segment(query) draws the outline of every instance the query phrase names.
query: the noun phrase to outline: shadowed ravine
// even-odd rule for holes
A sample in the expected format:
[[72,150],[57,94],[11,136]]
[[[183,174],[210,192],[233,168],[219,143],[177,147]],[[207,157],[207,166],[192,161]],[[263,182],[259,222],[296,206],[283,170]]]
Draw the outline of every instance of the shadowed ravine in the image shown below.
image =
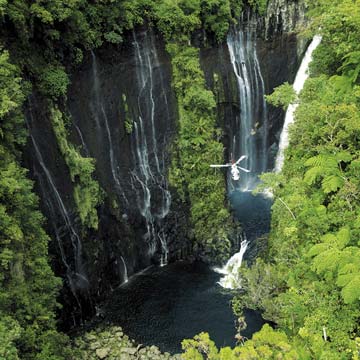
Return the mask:
[[[207,265],[197,262],[191,264],[187,262],[177,262],[164,267],[152,267],[145,271],[130,278],[128,283],[115,290],[110,303],[101,309],[101,316],[112,324],[121,325],[128,336],[145,345],[156,345],[163,351],[177,353],[181,351],[181,341],[185,338],[190,338],[203,331],[210,333],[217,346],[235,346],[235,317],[232,311],[231,304],[232,294],[222,289],[216,282],[220,279],[220,275],[211,270]],[[257,313],[249,310],[245,312],[248,327],[244,332],[244,336],[251,337],[252,333],[260,329],[263,323],[261,316]]]
[[[262,239],[270,230],[270,211],[272,200],[261,194],[255,196],[249,191],[240,191],[230,187],[228,195],[234,217],[242,224],[242,234],[238,234],[239,242],[235,246],[238,252],[233,256],[223,268],[213,269],[202,263],[177,262],[163,267],[152,267],[134,276],[127,282],[114,291],[112,298],[98,313],[99,320],[122,326],[127,334],[139,343],[146,345],[157,345],[162,351],[177,353],[181,351],[181,340],[190,338],[203,331],[208,332],[218,347],[235,345],[235,330],[236,320],[231,307],[231,301],[233,293],[223,288],[241,288],[241,280],[238,274],[238,270],[244,260],[253,261],[264,244]],[[261,156],[254,146],[254,149],[245,147],[240,151],[248,151],[248,164],[256,164],[258,158],[263,158],[261,170],[245,178],[246,188],[255,188],[257,174],[266,169],[264,152],[266,140],[262,140],[260,150]],[[259,313],[248,310],[244,311],[247,327],[242,335],[248,338],[262,327],[264,321]],[[255,58],[256,53],[255,44],[253,50],[249,44],[247,52]],[[253,118],[246,113],[245,120],[251,122]],[[255,66],[254,71],[259,74],[259,68]]]

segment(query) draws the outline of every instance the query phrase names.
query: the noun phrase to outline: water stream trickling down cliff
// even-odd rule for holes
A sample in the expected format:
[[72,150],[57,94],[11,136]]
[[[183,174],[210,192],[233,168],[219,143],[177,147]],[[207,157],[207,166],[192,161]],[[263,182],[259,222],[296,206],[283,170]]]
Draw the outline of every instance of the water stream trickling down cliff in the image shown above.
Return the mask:
[[[133,121],[134,130],[133,134],[132,149],[135,167],[132,169],[131,174],[132,185],[135,192],[140,213],[145,218],[147,231],[144,237],[149,244],[149,254],[153,255],[157,249],[158,242],[162,248],[161,262],[162,266],[167,263],[168,253],[168,247],[166,239],[166,235],[163,230],[162,223],[165,218],[169,213],[171,201],[171,195],[167,184],[165,164],[165,152],[167,140],[165,136],[159,141],[156,133],[155,122],[155,109],[156,105],[154,97],[154,73],[153,68],[157,69],[159,66],[157,53],[151,37],[146,36],[143,46],[140,45],[134,31],[133,36],[133,43],[135,50],[135,61],[137,69],[138,101],[139,117]],[[161,72],[157,74],[160,78],[161,90],[160,95],[165,104],[168,104],[167,95],[164,90]],[[161,200],[156,203],[156,208],[154,207],[152,199],[157,197]],[[150,156],[154,161],[152,167],[149,161]],[[149,129],[145,132],[145,128],[144,119]]]

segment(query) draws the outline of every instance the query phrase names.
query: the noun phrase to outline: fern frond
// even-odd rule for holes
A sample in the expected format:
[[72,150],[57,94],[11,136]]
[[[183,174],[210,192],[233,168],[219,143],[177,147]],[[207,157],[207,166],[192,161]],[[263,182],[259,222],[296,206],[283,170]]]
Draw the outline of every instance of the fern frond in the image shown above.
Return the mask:
[[350,231],[348,227],[343,227],[338,231],[336,236],[337,240],[338,247],[341,249],[345,247],[350,241],[351,235]]
[[326,154],[320,154],[318,155],[310,158],[305,162],[305,166],[311,167],[309,166],[315,167],[330,168],[337,167],[338,162],[334,155]]
[[320,166],[316,166],[311,168],[305,173],[304,180],[308,185],[312,185],[316,180],[316,179],[322,175],[323,175],[323,168]]
[[344,286],[341,292],[341,295],[343,299],[346,304],[350,304],[360,300],[360,274],[351,279],[346,286]]
[[330,272],[334,273],[336,270],[341,259],[341,251],[333,248],[321,253],[314,258],[312,266],[311,265],[312,270],[316,271],[316,273],[320,275],[325,273]]
[[328,193],[336,191],[344,185],[344,179],[341,177],[337,175],[328,175],[330,176],[325,176],[322,181],[322,188],[325,194],[326,193],[327,194]]
[[316,244],[310,248],[310,249],[307,254],[309,257],[313,257],[318,255],[329,249],[329,245],[324,243],[319,243],[321,244]]

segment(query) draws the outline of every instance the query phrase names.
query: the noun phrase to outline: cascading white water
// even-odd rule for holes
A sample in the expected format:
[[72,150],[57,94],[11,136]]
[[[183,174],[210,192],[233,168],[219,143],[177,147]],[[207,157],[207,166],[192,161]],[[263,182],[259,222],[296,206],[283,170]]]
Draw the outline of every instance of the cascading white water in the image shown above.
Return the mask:
[[236,160],[242,155],[247,155],[247,159],[240,164],[252,171],[249,173],[242,173],[240,181],[233,182],[229,173],[228,179],[230,183],[229,190],[235,188],[241,191],[245,191],[252,190],[256,183],[258,174],[267,170],[267,110],[264,98],[265,90],[264,81],[261,72],[256,49],[256,26],[248,18],[248,24],[245,29],[235,30],[231,30],[227,38],[227,42],[230,58],[237,81],[239,96],[239,105],[240,111],[237,117],[235,127],[233,130],[233,140],[231,146],[232,157]]
[[215,271],[223,275],[223,276],[218,283],[224,288],[230,289],[241,288],[241,283],[239,275],[239,270],[241,266],[244,255],[247,249],[249,242],[244,235],[244,239],[241,243],[240,251],[232,256],[228,261],[226,265],[222,268],[214,268]]
[[[286,112],[284,123],[280,138],[278,152],[275,163],[275,167],[274,172],[281,172],[284,162],[284,153],[289,144],[289,126],[293,123],[294,119],[294,113],[298,106],[298,103],[290,104]],[[293,86],[297,96],[303,88],[305,82],[308,77],[308,71],[309,65],[312,59],[313,51],[317,48],[321,41],[321,36],[316,35],[313,39],[306,51],[306,52],[296,76]]]
[[[159,151],[158,142],[155,125],[155,114],[156,106],[154,85],[156,80],[154,72],[154,68],[159,67],[157,52],[150,36],[145,32],[143,42],[139,42],[134,31],[133,40],[137,79],[138,87],[139,85],[138,105],[139,117],[133,121],[133,138],[132,145],[134,161],[137,166],[132,170],[133,186],[137,196],[137,201],[140,212],[145,219],[147,230],[145,237],[149,245],[149,254],[154,254],[157,248],[157,241],[162,247],[161,264],[167,263],[168,249],[166,237],[162,228],[162,221],[169,213],[171,201],[171,196],[167,186],[167,182],[165,176],[165,167],[164,154],[166,139],[163,139],[162,152]],[[158,209],[154,210],[153,207],[154,203],[153,198],[159,198],[159,194],[161,198],[161,203],[157,205]],[[162,89],[162,93],[166,106],[168,102],[166,92]],[[163,87],[163,82],[161,72],[159,73],[161,87]],[[150,156],[154,160],[152,164],[148,161]]]
[[127,283],[129,281],[127,268],[126,263],[122,255],[121,258],[124,268],[124,283]]
[[[258,175],[267,170],[267,132],[268,128],[267,109],[264,96],[265,94],[265,86],[261,71],[256,48],[256,19],[252,19],[248,18],[245,28],[236,30],[232,29],[228,35],[227,42],[231,62],[237,81],[239,96],[239,113],[237,117],[233,131],[231,146],[232,159],[236,160],[242,155],[246,155],[247,159],[240,165],[252,171],[249,173],[242,173],[240,181],[233,182],[229,173],[228,178],[228,188],[230,191],[234,189],[242,191],[248,191],[253,189],[256,185]],[[218,268],[214,270],[224,275],[219,282],[222,287],[231,289],[240,287],[240,281],[238,273],[245,253],[249,243],[246,238],[241,243],[240,250],[230,258],[225,266],[220,269]]]
[[[81,306],[77,296],[77,290],[87,288],[89,284],[82,259],[82,246],[81,239],[76,230],[68,211],[56,186],[52,176],[45,163],[42,155],[33,135],[31,133],[31,128],[30,123],[33,123],[33,118],[30,99],[29,104],[30,124],[28,119],[26,120],[28,129],[30,133],[30,138],[32,142],[36,158],[46,178],[48,184],[55,199],[59,214],[61,215],[66,232],[66,235],[70,236],[71,244],[73,251],[73,255],[72,259],[68,259],[63,242],[63,238],[60,234],[60,229],[52,222],[54,229],[56,238],[60,252],[62,262],[66,270],[66,276],[68,280],[70,288],[81,309]],[[55,211],[50,201],[48,201],[49,208],[53,215],[53,219],[56,219]],[[39,174],[39,178],[41,182],[41,177]]]
[[[220,285],[225,288],[231,288],[240,287],[241,283],[238,272],[242,262],[243,256],[247,248],[248,244],[247,240],[242,241],[240,251],[231,257],[223,269],[214,269],[218,272],[225,275],[219,282]],[[296,76],[293,87],[297,95],[299,94],[303,87],[305,82],[308,77],[308,68],[311,61],[313,52],[321,42],[321,37],[316,35],[313,39],[306,52]],[[294,121],[294,112],[299,104],[291,104],[286,113],[283,129],[280,140],[279,147],[279,151],[276,160],[274,172],[278,172],[281,171],[284,161],[284,151],[287,147],[289,142],[288,135],[288,131],[289,125]],[[272,193],[269,189],[265,195],[272,198]]]
[[[146,232],[143,237],[149,243],[149,254],[153,255],[157,249],[157,244],[160,244],[164,259],[167,259],[168,249],[166,238],[162,229],[162,221],[169,213],[171,201],[171,196],[167,187],[165,163],[164,158],[166,138],[162,139],[162,143],[158,147],[158,142],[155,123],[156,107],[159,102],[157,95],[159,90],[154,85],[161,83],[163,101],[167,104],[167,95],[163,88],[162,72],[154,73],[155,68],[159,67],[157,53],[151,37],[146,33],[140,42],[134,32],[134,50],[136,69],[136,77],[138,89],[138,116],[132,119],[132,132],[130,139],[134,166],[130,171],[130,182],[136,198],[138,208],[141,215],[145,220]],[[125,208],[130,205],[124,193],[120,175],[126,176],[126,174],[120,174],[118,160],[114,149],[112,136],[104,102],[101,93],[98,67],[96,55],[91,51],[94,101],[92,109],[98,133],[104,131],[107,140],[110,169],[117,194],[125,200]],[[160,76],[160,83],[158,80],[156,76]],[[99,134],[100,142],[103,136]]]
[[[45,187],[43,179],[40,173],[34,167],[34,175],[38,180],[40,184],[40,188],[43,193],[43,198],[50,212],[49,222],[53,229],[55,236],[56,241],[59,249],[62,263],[66,270],[65,275],[68,282],[69,287],[79,307],[81,312],[81,304],[76,292],[77,290],[75,286],[74,280],[73,271],[67,260],[61,234],[60,235],[61,230],[57,225],[54,220],[57,216],[56,210],[55,210],[52,202],[47,195],[45,191]],[[34,145],[34,141],[32,138],[32,142]],[[46,180],[49,183],[48,177]],[[40,163],[41,168],[43,168]]]

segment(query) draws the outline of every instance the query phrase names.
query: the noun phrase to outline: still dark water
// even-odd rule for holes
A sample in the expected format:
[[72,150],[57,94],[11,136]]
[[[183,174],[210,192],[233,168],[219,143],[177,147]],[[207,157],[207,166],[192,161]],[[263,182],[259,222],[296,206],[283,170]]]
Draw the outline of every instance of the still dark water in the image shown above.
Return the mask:
[[[220,287],[217,283],[221,276],[203,263],[178,262],[162,267],[152,267],[130,278],[129,282],[116,289],[107,303],[102,310],[105,317],[104,321],[121,326],[129,337],[144,345],[157,345],[163,352],[177,353],[181,352],[181,340],[190,338],[203,331],[208,332],[218,347],[235,346],[235,317],[232,311],[231,304],[233,293]],[[270,226],[270,210],[271,202],[261,196],[254,197],[251,193],[232,192],[229,197],[236,218],[241,222],[250,242],[248,252],[256,254],[256,246],[257,238],[267,233]],[[264,322],[259,313],[247,309],[245,313],[247,329],[241,333],[248,338],[262,327]]]
[[[234,325],[235,317],[232,312],[230,301],[232,297],[231,293],[223,290],[217,283],[221,275],[212,271],[207,265],[200,263],[177,262],[164,267],[153,267],[140,274],[136,275],[126,284],[114,291],[111,300],[105,307],[105,320],[121,326],[129,337],[144,345],[156,345],[163,351],[178,354],[181,350],[181,341],[185,338],[190,338],[203,331],[208,332],[218,346],[234,346],[235,325]],[[245,313],[248,327],[243,334],[248,337],[253,333],[261,328],[263,321],[259,314],[250,310]]]
[[272,200],[260,194],[255,196],[250,192],[244,192],[234,191],[230,193],[229,198],[231,206],[234,212],[234,216],[239,220],[247,236],[248,240],[252,241],[261,236],[268,233],[270,230],[271,211]]

